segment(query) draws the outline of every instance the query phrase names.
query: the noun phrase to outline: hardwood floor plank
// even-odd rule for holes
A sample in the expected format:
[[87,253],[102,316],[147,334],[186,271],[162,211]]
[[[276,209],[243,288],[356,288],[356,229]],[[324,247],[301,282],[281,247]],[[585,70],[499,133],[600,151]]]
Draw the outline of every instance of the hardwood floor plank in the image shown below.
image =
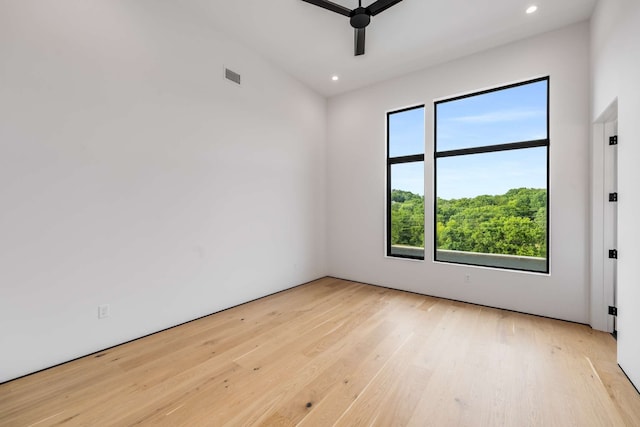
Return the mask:
[[581,325],[413,294],[331,278],[326,278],[279,293],[26,377],[0,385],[0,426],[121,426],[126,425],[183,426],[261,425],[266,426],[425,426],[640,426],[640,397],[616,363],[615,342],[611,336]]

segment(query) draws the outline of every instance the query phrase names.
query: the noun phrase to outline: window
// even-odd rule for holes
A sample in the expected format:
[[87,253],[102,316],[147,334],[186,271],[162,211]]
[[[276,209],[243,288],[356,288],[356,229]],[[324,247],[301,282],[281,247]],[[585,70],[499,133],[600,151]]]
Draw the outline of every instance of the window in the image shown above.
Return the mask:
[[387,114],[387,256],[417,259],[424,259],[424,226],[425,222],[424,189],[424,106],[420,106],[393,112]]
[[447,262],[548,273],[548,160],[549,140],[548,119],[549,77],[435,102],[435,202],[435,261]]

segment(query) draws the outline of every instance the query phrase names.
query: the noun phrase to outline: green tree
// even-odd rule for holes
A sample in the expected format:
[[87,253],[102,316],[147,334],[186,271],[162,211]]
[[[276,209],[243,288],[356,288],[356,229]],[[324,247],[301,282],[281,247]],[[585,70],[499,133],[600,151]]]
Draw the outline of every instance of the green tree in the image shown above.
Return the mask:
[[436,228],[438,249],[444,249],[485,253],[533,256],[546,257],[546,190],[540,189],[516,188],[498,196],[483,195],[472,198],[451,199],[451,200],[438,199],[437,208],[437,223]]
[[392,245],[404,245],[418,247],[424,247],[424,197],[410,192],[393,189],[391,196],[391,241]]
[[[447,199],[437,198],[436,227],[437,248],[442,249],[483,253],[546,257],[547,211],[547,194],[545,189],[515,188],[502,195],[481,195],[474,198]],[[391,239],[393,245],[404,245],[424,248],[424,222],[425,216],[424,197],[410,192],[393,189],[391,196]]]

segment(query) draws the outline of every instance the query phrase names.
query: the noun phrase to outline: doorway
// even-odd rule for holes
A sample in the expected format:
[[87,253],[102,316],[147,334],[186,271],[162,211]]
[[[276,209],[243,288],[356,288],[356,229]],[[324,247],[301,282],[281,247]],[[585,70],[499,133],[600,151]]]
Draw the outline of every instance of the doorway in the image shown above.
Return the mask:
[[593,126],[592,163],[592,227],[591,262],[591,326],[596,329],[612,333],[615,337],[617,327],[615,314],[617,299],[617,253],[618,231],[618,151],[617,140],[618,122],[617,99],[600,115]]

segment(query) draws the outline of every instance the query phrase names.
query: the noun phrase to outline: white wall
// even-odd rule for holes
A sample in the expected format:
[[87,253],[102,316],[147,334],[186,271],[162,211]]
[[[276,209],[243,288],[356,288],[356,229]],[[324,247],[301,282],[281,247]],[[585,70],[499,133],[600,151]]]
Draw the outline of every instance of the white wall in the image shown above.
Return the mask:
[[[497,48],[381,84],[330,99],[328,109],[328,254],[330,275],[427,294],[580,322],[588,322],[589,314],[589,104],[589,30],[587,22]],[[514,272],[433,262],[432,245],[427,244],[424,263],[384,257],[385,199],[385,111],[423,103],[427,105],[426,200],[433,200],[432,176],[433,130],[433,100],[544,75],[550,75],[550,145],[550,275]],[[427,242],[433,239],[432,211],[427,209]],[[470,274],[470,283],[464,283],[464,274]]]
[[640,195],[638,191],[640,152],[640,53],[640,3],[634,0],[608,0],[599,2],[591,22],[591,41],[593,108],[592,116],[594,120],[603,113],[610,104],[617,99],[618,113],[618,190],[620,194],[618,205],[618,247],[619,251],[618,268],[618,362],[637,387],[640,388],[640,281],[638,277],[638,261],[640,257],[640,223],[637,216],[640,211]]
[[[326,101],[254,54],[217,33],[180,2],[140,0],[42,2],[29,0],[0,2],[0,353],[0,382],[86,354],[325,275]],[[242,89],[222,79],[223,64],[242,73]],[[111,304],[111,318],[97,320],[98,304]]]

